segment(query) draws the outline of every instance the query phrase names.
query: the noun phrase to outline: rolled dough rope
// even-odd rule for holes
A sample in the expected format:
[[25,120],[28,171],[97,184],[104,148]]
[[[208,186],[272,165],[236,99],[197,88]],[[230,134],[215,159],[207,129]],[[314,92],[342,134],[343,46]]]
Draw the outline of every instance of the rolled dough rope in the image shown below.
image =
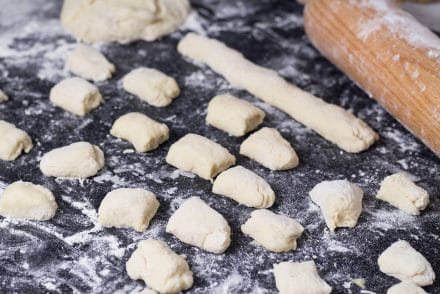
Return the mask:
[[326,102],[299,88],[288,82],[274,71],[255,64],[248,60],[239,52],[216,40],[189,32],[178,44],[178,51],[183,55],[196,61],[205,63],[215,71],[223,76],[234,86],[245,89],[266,102],[284,111],[296,120],[315,131],[323,137],[348,152],[355,153],[366,150],[378,139],[378,135],[365,123],[349,112],[338,106]]

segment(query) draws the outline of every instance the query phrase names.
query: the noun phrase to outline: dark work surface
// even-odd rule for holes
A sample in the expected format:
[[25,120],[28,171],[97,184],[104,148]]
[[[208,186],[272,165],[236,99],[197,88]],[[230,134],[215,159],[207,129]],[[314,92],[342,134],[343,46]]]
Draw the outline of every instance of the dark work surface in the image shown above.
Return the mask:
[[[23,180],[44,185],[54,193],[59,206],[56,216],[48,222],[23,221],[0,218],[0,293],[99,293],[128,292],[144,288],[143,282],[129,280],[125,270],[125,263],[139,241],[148,238],[165,240],[177,253],[186,254],[196,281],[188,293],[272,293],[276,291],[271,265],[277,262],[315,260],[320,274],[333,288],[335,293],[361,293],[360,288],[350,282],[355,278],[366,278],[367,293],[383,293],[398,281],[381,273],[376,262],[378,255],[388,246],[399,239],[407,240],[430,261],[436,273],[440,276],[440,228],[438,223],[440,184],[440,160],[312,47],[304,33],[300,7],[293,0],[235,1],[196,0],[192,3],[197,14],[181,31],[155,42],[134,42],[128,45],[110,44],[100,48],[118,69],[112,80],[97,84],[106,100],[103,105],[82,119],[51,105],[48,99],[49,90],[57,82],[70,75],[64,68],[64,56],[73,47],[74,39],[63,32],[58,21],[61,1],[22,1],[0,0],[0,86],[10,97],[10,101],[0,105],[0,119],[8,121],[27,131],[35,142],[32,151],[12,162],[0,162],[0,190],[16,180]],[[300,87],[352,111],[379,132],[381,139],[371,149],[360,154],[347,154],[284,114],[245,92],[231,88],[225,80],[208,69],[197,66],[183,59],[176,51],[176,44],[187,30],[202,31],[241,51],[254,62],[274,69]],[[188,132],[195,132],[213,139],[229,149],[237,158],[237,162],[261,175],[271,184],[277,195],[273,211],[296,218],[306,229],[301,237],[296,251],[282,254],[269,253],[241,234],[239,227],[248,217],[252,210],[227,199],[211,194],[211,182],[178,171],[166,164],[164,158],[171,144]],[[263,126],[276,127],[298,152],[302,164],[291,171],[272,172],[237,153],[243,138],[234,138],[205,124],[206,107],[210,97],[227,91],[232,92],[264,109],[268,113]],[[225,254],[214,255],[185,244],[165,232],[166,221],[182,201],[192,195],[200,196],[227,219],[232,229],[232,244]],[[128,229],[104,229],[96,225],[96,210],[106,193],[118,187],[143,187],[156,193],[161,205],[148,230],[142,234]],[[321,180],[348,179],[364,189],[364,209],[355,228],[329,232],[317,207],[311,203],[307,193]],[[45,178],[38,168],[40,157],[47,151],[77,141],[87,141],[100,146],[106,154],[106,168],[93,178],[84,180]],[[168,108],[154,108],[122,90],[119,81],[124,74],[139,66],[155,67],[176,78],[183,92]],[[109,130],[114,120],[129,111],[139,111],[167,124],[171,130],[170,140],[153,152],[142,154],[134,152],[131,145],[111,136]],[[430,193],[432,202],[420,217],[412,217],[374,198],[381,180],[387,175],[401,170],[409,172]],[[425,289],[431,293],[440,293],[440,278],[433,285]]]

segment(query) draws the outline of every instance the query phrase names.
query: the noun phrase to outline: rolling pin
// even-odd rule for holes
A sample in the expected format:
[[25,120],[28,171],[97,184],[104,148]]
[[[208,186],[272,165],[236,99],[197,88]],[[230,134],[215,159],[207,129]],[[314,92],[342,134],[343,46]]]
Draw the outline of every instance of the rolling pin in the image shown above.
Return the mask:
[[382,106],[440,157],[440,38],[425,27],[409,14],[400,9],[396,1],[386,0],[309,0],[305,2],[304,16],[305,30],[310,40],[319,51],[353,80],[365,91],[376,99]]

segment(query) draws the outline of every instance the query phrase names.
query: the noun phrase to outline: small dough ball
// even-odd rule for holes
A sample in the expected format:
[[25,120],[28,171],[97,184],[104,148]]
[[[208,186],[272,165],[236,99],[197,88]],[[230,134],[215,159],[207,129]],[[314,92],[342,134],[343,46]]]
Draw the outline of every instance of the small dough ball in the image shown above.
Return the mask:
[[169,128],[164,124],[160,123],[141,113],[135,112],[128,113],[118,118],[114,123],[110,132],[114,136],[128,141],[134,145],[137,152],[147,152],[155,149],[169,138]]
[[0,143],[0,160],[10,161],[15,160],[22,152],[29,153],[33,146],[32,141],[28,134],[24,131],[15,127],[14,125],[0,119],[0,132],[1,136]]
[[259,244],[271,251],[276,252],[285,252],[296,249],[297,245],[297,240],[305,229],[295,220],[286,216],[276,214],[266,209],[262,209],[260,210],[256,210],[251,213],[251,217],[240,227],[243,233],[250,236]]
[[171,146],[166,157],[166,162],[171,165],[182,170],[192,172],[204,179],[210,180],[218,174],[235,164],[235,157],[225,148],[219,144],[209,139],[199,135],[190,133],[181,138]]
[[166,232],[170,233],[174,235],[183,242],[200,248],[213,253],[223,253],[229,246],[231,241],[230,236],[231,233],[229,225],[222,215],[210,207],[202,200],[198,197],[191,197],[184,202],[174,213],[170,218],[166,227]]
[[303,294],[307,293],[312,294],[327,294],[331,293],[332,289],[323,279],[321,279],[315,265],[314,261],[307,261],[305,262],[282,262],[278,264],[274,264],[274,273],[276,286],[280,294]]
[[309,194],[315,204],[316,204],[321,208],[327,225],[331,231],[334,231],[336,227],[354,227],[357,223],[357,221],[362,210],[363,190],[356,185],[346,180],[336,180],[334,181],[324,181],[318,184],[311,190]]
[[170,104],[173,100],[176,97],[181,93],[178,85],[174,78],[170,77],[163,73],[155,69],[143,67],[131,71],[131,72],[124,76],[122,83],[125,90],[130,93],[137,96],[151,105],[158,107],[164,107]]
[[85,79],[90,80],[97,82],[106,80],[111,78],[112,74],[115,70],[115,66],[107,60],[105,56],[96,49],[92,47],[81,44],[77,44],[75,48],[69,55],[67,59],[66,65],[69,71]]
[[7,95],[0,89],[0,103],[7,101],[9,99]]
[[130,278],[135,280],[142,279],[148,286],[161,293],[178,293],[191,287],[193,283],[193,275],[186,260],[181,256],[171,250],[166,243],[157,240],[149,239],[140,242],[137,249],[133,253],[126,264],[126,269]]
[[55,105],[63,109],[79,116],[84,116],[92,110],[99,106],[102,101],[102,97],[97,87],[96,86],[81,78],[75,77],[65,79],[54,86],[50,92],[50,99],[53,103]]
[[262,208],[267,208],[272,206],[275,200],[275,194],[268,183],[261,177],[255,173],[241,166],[235,166],[223,172],[215,179],[212,190],[213,193],[228,197],[238,202],[239,203],[249,207]]
[[156,198],[155,194],[146,190],[138,188],[122,188],[111,191],[105,196],[100,205],[98,211],[98,223],[103,226],[108,227],[130,227],[140,232],[145,231],[148,227],[151,220],[154,216],[159,206],[159,202]]
[[397,284],[388,289],[387,294],[425,294],[428,293],[424,291],[424,289],[418,286],[412,282],[410,281],[404,281],[402,282]]
[[408,174],[401,172],[403,173],[397,173],[386,177],[381,184],[380,190],[376,196],[377,198],[387,202],[405,212],[412,215],[419,215],[421,211],[425,209],[429,203],[429,196],[428,192],[414,183]]
[[209,102],[208,107],[206,121],[208,124],[213,126],[226,132],[232,136],[242,136],[258,127],[262,123],[265,116],[264,112],[249,102],[238,98],[229,94],[223,94],[215,97]]
[[98,146],[85,142],[77,142],[66,146],[54,149],[44,155],[40,162],[40,168],[43,174],[47,176],[77,178],[85,178],[94,176],[104,165],[105,161],[103,152]]
[[244,155],[256,161],[267,168],[274,170],[285,170],[294,168],[299,164],[299,160],[297,154],[288,141],[284,139],[276,129],[265,127],[251,135],[240,145],[240,154]]
[[435,274],[430,263],[426,259],[426,258],[412,247],[407,241],[399,240],[386,249],[378,258],[378,263],[381,271],[386,274],[402,281],[410,280],[420,286],[424,286],[431,285],[435,279]]
[[58,207],[55,201],[55,198],[51,191],[44,187],[27,182],[18,181],[8,186],[4,191],[0,199],[0,215],[5,217],[18,218],[42,221],[51,219],[55,214]]

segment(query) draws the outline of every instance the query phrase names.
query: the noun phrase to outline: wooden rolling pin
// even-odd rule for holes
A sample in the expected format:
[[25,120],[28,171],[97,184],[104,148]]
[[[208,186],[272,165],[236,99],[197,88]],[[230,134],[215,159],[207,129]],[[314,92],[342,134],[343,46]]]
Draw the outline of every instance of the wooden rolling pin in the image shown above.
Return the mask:
[[380,103],[409,130],[420,139],[440,157],[440,39],[410,15],[399,8],[396,2],[388,0],[307,0],[304,12],[305,29],[311,41],[321,52],[325,56],[343,71],[362,88]]

